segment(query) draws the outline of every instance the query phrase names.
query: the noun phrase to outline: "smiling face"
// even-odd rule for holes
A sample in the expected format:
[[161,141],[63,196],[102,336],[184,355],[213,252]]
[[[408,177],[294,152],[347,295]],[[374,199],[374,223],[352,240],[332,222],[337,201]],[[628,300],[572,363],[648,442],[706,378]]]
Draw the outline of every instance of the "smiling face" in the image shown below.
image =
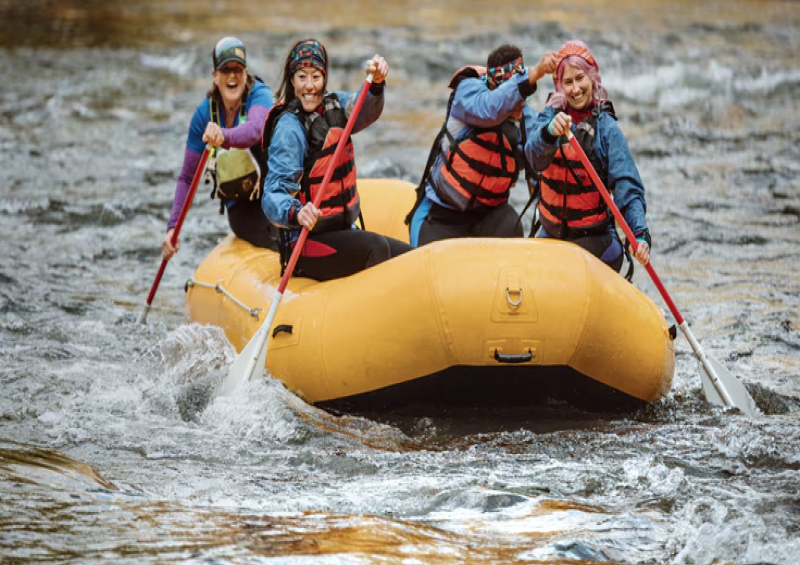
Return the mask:
[[588,106],[592,99],[593,92],[591,79],[583,69],[570,65],[565,65],[561,81],[561,85],[568,104],[575,110],[583,110]]
[[304,111],[309,112],[314,111],[322,102],[324,96],[325,82],[325,75],[321,70],[314,68],[301,68],[293,74],[291,81],[295,96],[301,101]]
[[223,65],[220,69],[213,72],[213,80],[221,95],[224,103],[228,108],[236,105],[240,102],[246,86],[247,78],[247,71],[244,66],[237,62],[229,61]]

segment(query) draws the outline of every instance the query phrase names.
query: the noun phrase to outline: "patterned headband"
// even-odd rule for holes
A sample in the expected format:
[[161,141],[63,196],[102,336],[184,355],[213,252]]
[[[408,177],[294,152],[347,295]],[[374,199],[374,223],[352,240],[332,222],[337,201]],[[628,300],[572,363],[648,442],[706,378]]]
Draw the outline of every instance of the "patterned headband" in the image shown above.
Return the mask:
[[327,63],[325,53],[320,43],[316,39],[298,44],[292,51],[290,55],[290,70],[292,74],[303,68],[311,68],[318,69],[325,73],[327,72]]
[[490,90],[493,90],[510,78],[516,73],[519,74],[523,74],[525,70],[522,57],[518,57],[518,58],[502,65],[494,67],[487,68],[487,73],[485,78],[486,83]]

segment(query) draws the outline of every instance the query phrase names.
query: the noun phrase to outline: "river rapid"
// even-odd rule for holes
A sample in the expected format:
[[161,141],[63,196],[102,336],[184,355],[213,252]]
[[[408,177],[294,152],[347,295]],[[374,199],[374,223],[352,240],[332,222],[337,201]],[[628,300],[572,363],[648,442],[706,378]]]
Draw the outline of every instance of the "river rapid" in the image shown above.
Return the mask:
[[[174,563],[357,564],[520,563],[795,564],[800,562],[800,118],[800,3],[776,0],[521,2],[319,2],[99,1],[0,0],[0,153],[4,169],[0,186],[0,563]],[[360,175],[418,180],[445,111],[448,78],[463,64],[482,64],[491,49],[508,41],[521,46],[528,66],[570,38],[581,37],[592,48],[646,186],[654,266],[702,345],[745,383],[764,415],[754,418],[706,404],[694,355],[681,334],[676,341],[676,375],[666,399],[637,413],[603,418],[558,404],[489,418],[469,414],[384,421],[328,414],[306,404],[270,378],[252,382],[230,398],[210,394],[237,355],[219,329],[184,323],[184,281],[229,228],[202,184],[181,234],[183,247],[167,267],[146,326],[135,323],[155,275],[191,114],[210,85],[210,50],[219,37],[231,34],[246,41],[250,68],[275,89],[283,59],[294,40],[315,35],[329,48],[332,88],[354,88],[362,82],[361,61],[379,52],[390,63],[385,114],[373,127],[354,137]],[[666,309],[644,269],[638,268],[633,283]],[[530,102],[539,111],[553,83],[547,76]],[[520,184],[513,202],[521,208],[527,196]]]

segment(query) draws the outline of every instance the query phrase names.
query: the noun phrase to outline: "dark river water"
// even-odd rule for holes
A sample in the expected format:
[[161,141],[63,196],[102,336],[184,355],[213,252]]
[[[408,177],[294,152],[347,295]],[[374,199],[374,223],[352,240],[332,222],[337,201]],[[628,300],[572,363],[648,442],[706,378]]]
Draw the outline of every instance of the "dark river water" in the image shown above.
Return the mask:
[[[800,3],[774,0],[523,2],[277,2],[0,0],[0,468],[0,563],[209,563],[336,564],[540,563],[775,564],[800,563],[800,262]],[[655,268],[703,346],[746,384],[764,415],[752,418],[705,403],[695,358],[682,335],[676,341],[676,375],[670,396],[639,413],[601,418],[559,404],[520,414],[410,418],[386,421],[333,416],[303,403],[271,378],[253,382],[233,397],[213,398],[210,393],[237,355],[220,330],[183,322],[184,281],[229,228],[202,186],[182,230],[182,250],[169,264],[146,325],[135,324],[160,262],[159,251],[192,112],[210,85],[210,51],[219,36],[237,34],[248,45],[250,68],[275,87],[286,50],[297,39],[316,35],[331,54],[331,86],[354,89],[363,79],[360,62],[378,52],[390,63],[386,110],[378,124],[355,137],[360,175],[418,180],[445,109],[448,77],[461,65],[483,62],[489,50],[506,41],[522,46],[527,64],[576,36],[592,47],[645,183]],[[633,283],[664,306],[643,268]],[[553,83],[546,77],[530,103],[540,110]],[[520,185],[514,203],[523,206],[525,189]]]

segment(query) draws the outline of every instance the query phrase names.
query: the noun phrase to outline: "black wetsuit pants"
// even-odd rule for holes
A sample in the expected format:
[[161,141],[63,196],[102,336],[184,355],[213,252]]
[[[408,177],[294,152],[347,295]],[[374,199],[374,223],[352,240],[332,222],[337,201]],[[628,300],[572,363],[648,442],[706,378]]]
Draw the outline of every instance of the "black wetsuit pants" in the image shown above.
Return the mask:
[[421,246],[431,242],[446,239],[468,237],[499,237],[504,238],[523,237],[523,231],[519,219],[519,215],[513,207],[507,203],[479,212],[462,212],[431,203],[430,209],[420,228],[418,245]]
[[226,209],[230,228],[236,236],[247,241],[255,246],[278,251],[279,232],[277,228],[267,219],[262,210],[260,201],[237,202]]
[[366,269],[411,250],[411,246],[401,241],[372,232],[356,229],[323,232],[316,234],[312,231],[306,241],[304,249],[298,260],[295,274],[322,281],[348,276]]

